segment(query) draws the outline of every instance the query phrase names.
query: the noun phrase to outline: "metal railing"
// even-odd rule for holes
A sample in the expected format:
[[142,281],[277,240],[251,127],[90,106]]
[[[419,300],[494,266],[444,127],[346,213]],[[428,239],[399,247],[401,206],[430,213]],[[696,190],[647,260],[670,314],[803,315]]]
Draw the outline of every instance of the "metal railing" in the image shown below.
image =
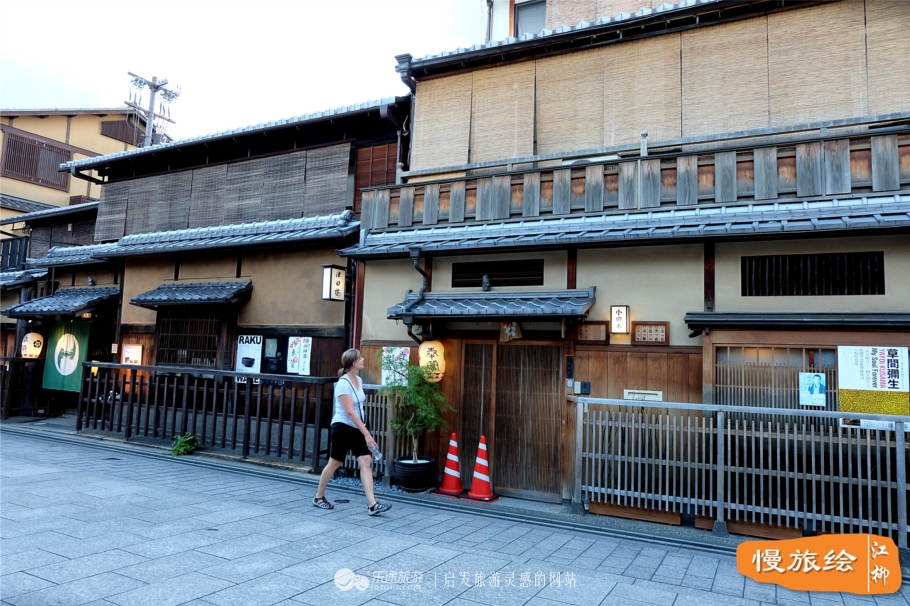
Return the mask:
[[[907,548],[907,447],[904,431],[910,417],[825,411],[657,402],[650,405],[624,400],[570,397],[576,408],[576,424],[574,502],[592,502],[692,515],[721,523],[742,522],[821,532],[869,532],[893,537],[901,548]],[[893,423],[893,429],[874,429],[819,423],[823,419]],[[744,418],[743,414],[772,416]]]
[[202,446],[238,451],[245,457],[253,454],[304,461],[308,458],[313,469],[320,467],[321,456],[328,454],[328,428],[331,418],[331,399],[336,378],[241,373],[203,368],[125,365],[109,363],[87,362],[83,364],[76,430],[90,429],[122,434],[124,438],[139,437],[169,440],[188,433],[194,435]]

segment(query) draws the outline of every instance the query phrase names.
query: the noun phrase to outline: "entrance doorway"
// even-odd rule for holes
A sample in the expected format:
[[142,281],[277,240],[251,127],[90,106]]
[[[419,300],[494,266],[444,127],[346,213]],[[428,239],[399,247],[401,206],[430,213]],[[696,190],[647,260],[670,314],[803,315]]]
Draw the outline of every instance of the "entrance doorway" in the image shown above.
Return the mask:
[[462,400],[460,442],[460,463],[463,485],[468,486],[473,473],[480,435],[486,436],[492,485],[497,494],[554,502],[562,502],[561,443],[564,394],[562,388],[562,346],[546,344],[503,344],[487,342],[465,342],[463,354]]

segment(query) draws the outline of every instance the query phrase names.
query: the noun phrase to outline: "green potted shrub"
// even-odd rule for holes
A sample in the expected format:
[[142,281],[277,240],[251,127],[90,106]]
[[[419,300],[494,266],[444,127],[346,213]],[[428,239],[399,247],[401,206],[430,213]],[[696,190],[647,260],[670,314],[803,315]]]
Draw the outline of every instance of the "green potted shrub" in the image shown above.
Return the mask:
[[443,396],[439,384],[426,379],[432,377],[432,368],[424,368],[409,363],[406,357],[398,356],[388,349],[383,349],[380,355],[380,366],[390,379],[380,390],[379,394],[388,398],[395,403],[390,423],[394,431],[408,436],[411,447],[411,455],[395,458],[395,474],[404,490],[421,491],[431,487],[435,466],[435,458],[419,454],[419,441],[422,434],[443,427],[447,424],[442,414],[452,409]]

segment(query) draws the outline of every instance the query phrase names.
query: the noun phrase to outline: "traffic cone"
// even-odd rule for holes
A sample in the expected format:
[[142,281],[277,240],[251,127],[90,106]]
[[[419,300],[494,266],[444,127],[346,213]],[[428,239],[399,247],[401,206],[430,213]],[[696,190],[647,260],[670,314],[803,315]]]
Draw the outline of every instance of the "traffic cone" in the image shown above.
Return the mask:
[[456,434],[452,433],[450,439],[442,486],[440,488],[431,490],[431,494],[436,494],[442,496],[459,497],[464,491],[461,485],[460,470]]
[[499,496],[493,494],[489,477],[489,470],[485,437],[481,435],[476,461],[471,490],[466,495],[458,498],[484,502],[492,502],[498,500]]

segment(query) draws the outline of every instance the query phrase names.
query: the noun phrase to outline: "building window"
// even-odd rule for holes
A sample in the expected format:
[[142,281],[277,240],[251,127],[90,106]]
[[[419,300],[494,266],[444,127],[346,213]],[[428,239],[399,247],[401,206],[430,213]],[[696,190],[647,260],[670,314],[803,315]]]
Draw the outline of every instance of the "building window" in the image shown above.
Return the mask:
[[357,163],[355,176],[354,209],[355,214],[360,218],[362,202],[362,188],[395,184],[396,176],[397,143],[390,143],[357,149]]
[[497,262],[457,263],[452,264],[452,288],[475,287],[483,287],[483,276],[488,276],[490,287],[527,286],[542,286],[544,282],[544,259],[531,259],[529,260],[517,260]]
[[144,135],[144,132],[130,120],[114,120],[110,121],[101,121],[101,134],[134,146],[138,146],[141,139]]
[[741,258],[741,296],[817,296],[840,295],[885,295],[884,252],[870,252],[751,256]]
[[515,4],[515,36],[517,37],[527,33],[536,34],[545,29],[546,19],[546,0],[533,0]]
[[4,152],[2,176],[32,183],[68,192],[70,175],[66,172],[57,172],[59,165],[72,160],[72,152],[35,139],[7,132],[4,136]]
[[218,358],[218,344],[221,325],[219,316],[212,313],[189,313],[174,311],[158,311],[158,341],[156,363],[163,365],[179,365],[216,367]]

